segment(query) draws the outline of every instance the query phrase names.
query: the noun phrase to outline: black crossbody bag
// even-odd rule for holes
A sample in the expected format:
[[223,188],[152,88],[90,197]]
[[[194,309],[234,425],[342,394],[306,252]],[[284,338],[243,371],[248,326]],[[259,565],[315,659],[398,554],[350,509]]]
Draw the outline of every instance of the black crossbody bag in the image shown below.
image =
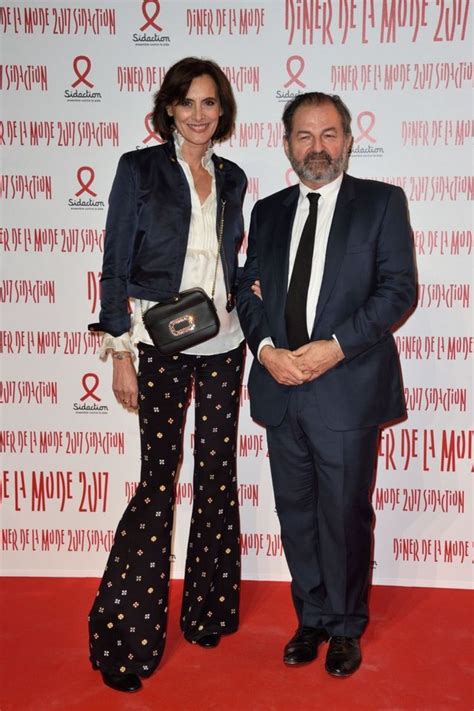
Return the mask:
[[210,298],[203,288],[198,287],[185,290],[179,293],[171,299],[158,303],[146,311],[143,315],[143,322],[153,343],[160,353],[164,355],[173,355],[208,340],[213,337],[219,332],[220,324],[214,301],[218,264],[222,246],[223,237],[225,201],[222,201],[222,210],[219,224],[218,247],[212,289]]

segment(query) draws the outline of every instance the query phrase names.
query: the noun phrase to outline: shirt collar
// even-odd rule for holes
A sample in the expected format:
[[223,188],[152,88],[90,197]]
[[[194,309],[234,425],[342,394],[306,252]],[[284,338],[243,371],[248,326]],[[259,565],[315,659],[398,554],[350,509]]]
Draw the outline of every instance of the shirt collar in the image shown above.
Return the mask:
[[336,198],[341,186],[343,178],[343,172],[338,177],[329,183],[321,187],[316,190],[310,188],[302,182],[299,183],[300,191],[300,205],[306,197],[310,192],[316,192],[320,194],[323,200],[327,200],[336,199]]
[[[183,137],[176,129],[173,133],[174,145],[175,145],[176,155],[179,160],[185,161],[185,160],[182,154],[182,148],[185,139]],[[212,141],[210,141],[202,159],[202,164],[205,169],[210,169],[212,162],[213,149],[213,145]]]

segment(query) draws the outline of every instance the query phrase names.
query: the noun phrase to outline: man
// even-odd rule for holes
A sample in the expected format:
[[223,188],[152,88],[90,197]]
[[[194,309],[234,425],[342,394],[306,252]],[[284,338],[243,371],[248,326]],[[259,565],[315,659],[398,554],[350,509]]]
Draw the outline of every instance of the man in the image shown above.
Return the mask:
[[257,202],[252,213],[247,260],[239,287],[238,306],[241,323],[254,357],[249,379],[252,417],[266,426],[273,485],[285,553],[292,579],[292,595],[300,626],[285,648],[283,660],[286,665],[298,665],[316,658],[319,643],[329,640],[325,670],[340,678],[354,673],[362,662],[359,641],[368,620],[367,598],[371,559],[373,514],[370,499],[380,425],[406,416],[398,356],[391,330],[415,303],[415,272],[412,237],[403,190],[381,182],[356,179],[344,173],[352,143],[350,112],[339,97],[315,92],[299,95],[284,109],[284,151],[301,182]]

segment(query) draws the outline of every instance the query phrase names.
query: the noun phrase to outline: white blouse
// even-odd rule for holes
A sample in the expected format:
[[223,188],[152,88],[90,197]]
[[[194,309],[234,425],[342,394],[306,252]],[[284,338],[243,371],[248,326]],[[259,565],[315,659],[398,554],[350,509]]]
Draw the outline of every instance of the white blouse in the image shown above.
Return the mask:
[[[199,286],[211,295],[218,250],[218,241],[216,233],[217,204],[214,165],[212,159],[213,148],[209,146],[202,160],[202,164],[212,177],[212,188],[210,194],[202,205],[195,187],[190,168],[183,158],[181,148],[184,139],[175,131],[174,136],[177,159],[183,169],[189,186],[191,198],[191,216],[186,254],[180,287],[180,291]],[[227,297],[222,262],[219,257],[214,301],[220,322],[220,330],[216,336],[182,352],[191,355],[210,355],[224,353],[237,347],[244,338],[235,308],[229,313],[226,308]],[[128,351],[135,357],[135,345],[139,342],[153,345],[149,335],[144,326],[141,315],[157,302],[135,299],[130,332],[114,337],[109,334],[104,334],[99,357],[105,360],[109,351]]]

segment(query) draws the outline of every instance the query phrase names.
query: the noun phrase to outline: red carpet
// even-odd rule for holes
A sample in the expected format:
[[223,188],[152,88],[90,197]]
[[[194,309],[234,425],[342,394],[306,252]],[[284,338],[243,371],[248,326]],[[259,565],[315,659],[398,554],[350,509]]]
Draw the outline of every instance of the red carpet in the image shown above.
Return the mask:
[[283,646],[294,630],[295,622],[287,583],[243,582],[241,627],[238,633],[223,640],[217,649],[205,650],[186,643],[177,630],[181,587],[180,581],[173,582],[167,648],[160,668],[139,693],[127,695],[103,687],[99,674],[91,670],[87,658],[86,618],[98,581],[88,579],[3,578],[2,584],[0,711],[212,711],[333,711],[359,709],[400,711],[473,710],[473,599],[471,591],[375,587],[371,596],[372,621],[363,639],[363,666],[353,677],[343,680],[330,678],[324,671],[325,645],[316,661],[304,667],[293,669],[284,667],[281,660]]

